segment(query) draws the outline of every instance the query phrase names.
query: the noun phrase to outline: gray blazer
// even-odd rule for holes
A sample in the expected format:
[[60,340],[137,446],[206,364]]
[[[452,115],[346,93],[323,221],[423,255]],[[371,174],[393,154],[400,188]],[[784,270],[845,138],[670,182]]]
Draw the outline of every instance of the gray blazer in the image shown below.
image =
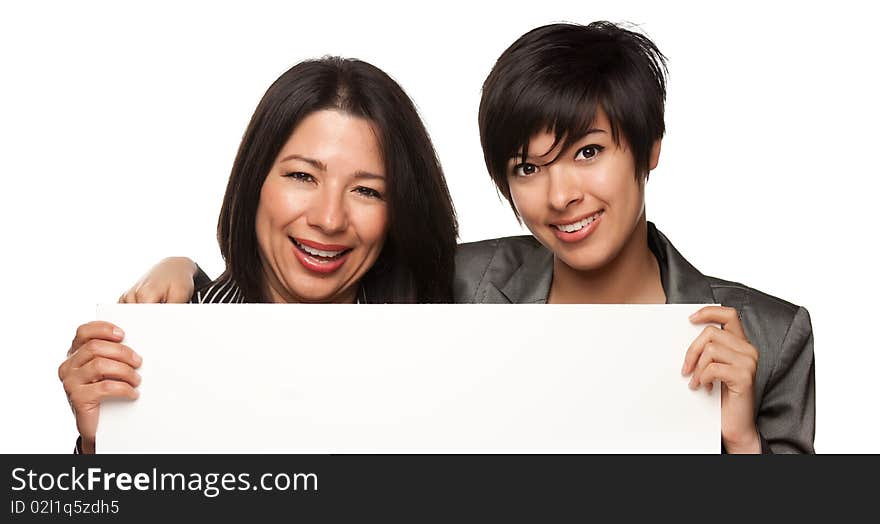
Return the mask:
[[[648,226],[649,245],[659,262],[662,283],[668,303],[717,303],[737,309],[746,335],[760,354],[755,383],[756,419],[764,452],[787,453],[814,453],[815,417],[815,385],[812,329],[808,310],[740,284],[703,275],[682,257],[665,236],[649,221]],[[456,303],[546,303],[552,279],[553,255],[530,235],[488,240],[460,245],[457,253],[454,298]]]

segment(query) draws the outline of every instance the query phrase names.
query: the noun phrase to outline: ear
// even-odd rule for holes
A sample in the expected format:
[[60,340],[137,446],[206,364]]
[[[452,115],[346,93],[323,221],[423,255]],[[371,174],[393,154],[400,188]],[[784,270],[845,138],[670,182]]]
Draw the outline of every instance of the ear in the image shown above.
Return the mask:
[[662,139],[657,139],[652,146],[650,154],[649,165],[649,171],[653,170],[658,166],[660,156]]

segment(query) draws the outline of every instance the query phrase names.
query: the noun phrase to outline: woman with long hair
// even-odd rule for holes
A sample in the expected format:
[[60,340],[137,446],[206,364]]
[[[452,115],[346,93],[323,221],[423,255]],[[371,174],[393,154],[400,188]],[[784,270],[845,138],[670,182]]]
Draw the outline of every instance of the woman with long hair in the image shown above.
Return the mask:
[[[228,182],[218,224],[218,242],[227,267],[221,276],[190,291],[189,303],[405,303],[450,302],[457,224],[445,180],[429,137],[411,101],[397,83],[378,68],[358,60],[331,57],[299,63],[276,80],[262,98],[243,137]],[[79,429],[78,451],[93,453],[100,401],[110,397],[136,398],[141,358],[122,342],[124,335],[118,326],[98,321],[80,325],[67,356],[58,371]]]

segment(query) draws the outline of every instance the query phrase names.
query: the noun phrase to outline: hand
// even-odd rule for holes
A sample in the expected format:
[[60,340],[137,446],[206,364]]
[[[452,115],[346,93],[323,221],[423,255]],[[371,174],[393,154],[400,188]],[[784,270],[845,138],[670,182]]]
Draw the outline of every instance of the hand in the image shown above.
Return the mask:
[[188,258],[182,257],[170,257],[162,260],[154,266],[133,286],[119,298],[119,303],[185,303],[189,301],[194,291],[193,276],[197,269],[195,262]]
[[119,328],[107,322],[96,321],[79,326],[66,359],[59,367],[58,374],[75,416],[78,430],[82,439],[83,453],[94,453],[96,428],[98,420],[100,402],[107,398],[127,398],[133,400],[139,396],[136,388],[140,383],[141,379],[135,369],[141,365],[142,359],[130,348],[120,343],[125,335]]
[[736,309],[717,306],[706,306],[689,317],[694,324],[718,323],[723,327],[707,326],[691,345],[687,351],[681,373],[686,376],[693,373],[689,385],[693,390],[704,385],[710,392],[716,379],[722,383],[721,402],[722,441],[728,453],[761,453],[760,437],[755,423],[754,400],[754,385],[759,353],[748,340],[740,323]]

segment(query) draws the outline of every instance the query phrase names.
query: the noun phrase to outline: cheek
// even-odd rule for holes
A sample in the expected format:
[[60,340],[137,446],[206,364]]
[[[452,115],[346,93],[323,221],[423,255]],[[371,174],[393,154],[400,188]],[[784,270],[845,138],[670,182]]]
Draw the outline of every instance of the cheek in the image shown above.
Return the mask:
[[299,195],[292,190],[285,188],[284,184],[272,179],[267,179],[261,190],[256,216],[256,224],[258,237],[269,233],[271,229],[283,227],[295,219],[298,215],[302,214],[302,210],[308,203]]
[[[547,205],[542,196],[541,190],[536,187],[528,187],[523,184],[510,184],[510,195],[515,208],[523,221],[527,225],[537,220],[541,209]],[[535,186],[534,183],[529,186]]]
[[631,214],[640,209],[643,202],[643,194],[640,183],[636,179],[631,166],[623,165],[616,168],[599,170],[591,177],[590,192],[595,198],[608,205],[618,216]]
[[270,224],[270,220],[262,197],[257,208],[255,220],[255,231],[258,245],[264,250],[267,246],[267,241],[269,236]]
[[639,182],[632,173],[623,173],[615,185],[614,190],[619,206],[624,208],[631,214],[636,215],[640,214],[640,211],[644,204],[644,194]]
[[591,174],[589,191],[592,196],[602,202],[614,205],[615,202],[620,202],[625,196],[626,189],[623,178],[620,173],[602,169]]
[[604,174],[602,187],[604,192],[609,198],[613,198],[621,205],[629,209],[640,207],[643,201],[643,195],[642,186],[635,174],[635,164],[630,154],[624,150],[618,151],[608,169]]
[[381,205],[376,205],[363,208],[358,210],[353,218],[358,236],[363,244],[369,249],[374,248],[379,249],[383,246],[388,230],[388,215],[387,206]]

